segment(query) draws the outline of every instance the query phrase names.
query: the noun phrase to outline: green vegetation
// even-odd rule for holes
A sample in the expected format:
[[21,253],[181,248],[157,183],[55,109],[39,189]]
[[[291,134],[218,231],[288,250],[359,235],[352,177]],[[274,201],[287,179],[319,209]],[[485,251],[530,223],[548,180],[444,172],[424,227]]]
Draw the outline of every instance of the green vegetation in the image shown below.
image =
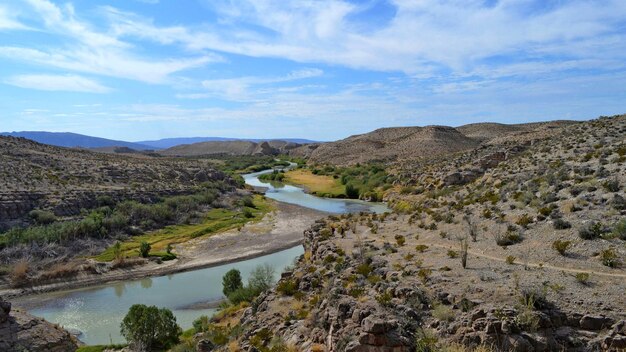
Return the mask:
[[[197,193],[192,195],[168,197],[154,204],[144,204],[133,201],[123,201],[113,208],[109,206],[103,206],[84,215],[83,219],[75,221],[57,222],[22,228],[15,227],[0,236],[0,249],[21,244],[30,244],[35,243],[42,245],[53,243],[63,244],[83,238],[96,238],[101,239],[115,237],[122,235],[134,236],[142,232],[180,223],[188,223],[196,219],[202,211],[212,206],[220,191],[215,184],[209,183],[198,189]],[[38,212],[37,218],[43,216]]]
[[176,319],[170,310],[164,308],[160,309],[155,306],[148,306],[141,304],[136,304],[130,307],[129,311],[121,323],[121,333],[126,339],[134,350],[143,351],[166,350],[171,346],[179,342],[179,336],[182,332],[181,328],[176,324]]
[[120,350],[127,346],[126,345],[120,344],[114,344],[112,345],[103,345],[83,346],[78,348],[76,352],[103,352],[106,350]]
[[[173,244],[186,242],[191,239],[237,228],[248,222],[260,220],[264,215],[272,210],[272,206],[270,202],[262,196],[256,195],[252,200],[252,204],[254,208],[244,206],[244,211],[231,210],[219,208],[211,209],[204,217],[203,221],[199,224],[167,226],[163,229],[151,232],[141,235],[136,235],[121,243],[121,252],[123,257],[135,257],[139,256],[141,243],[146,242],[151,245],[151,250],[159,252],[166,251],[168,246]],[[106,250],[94,259],[101,261],[111,261],[116,259],[116,250],[114,245]],[[246,210],[251,216],[247,217],[244,213]],[[156,253],[150,253],[150,255],[156,255]]]
[[236,269],[231,269],[224,275],[222,280],[223,290],[223,294],[228,297],[232,293],[238,289],[243,288],[243,284],[240,271]]
[[356,166],[347,167],[325,166],[313,166],[306,169],[299,169],[290,171],[285,174],[285,182],[306,186],[310,192],[319,196],[339,198],[365,199],[373,201],[378,201],[382,200],[383,192],[391,187],[394,178],[387,173],[383,166],[374,164],[364,165],[357,164]]
[[261,175],[257,178],[262,181],[272,181],[281,182],[283,181],[285,177],[285,173],[284,171],[274,170],[273,172],[266,174]]
[[570,246],[571,245],[571,241],[570,241],[557,240],[552,243],[552,248],[556,250],[559,254],[564,256],[565,255],[567,250]]

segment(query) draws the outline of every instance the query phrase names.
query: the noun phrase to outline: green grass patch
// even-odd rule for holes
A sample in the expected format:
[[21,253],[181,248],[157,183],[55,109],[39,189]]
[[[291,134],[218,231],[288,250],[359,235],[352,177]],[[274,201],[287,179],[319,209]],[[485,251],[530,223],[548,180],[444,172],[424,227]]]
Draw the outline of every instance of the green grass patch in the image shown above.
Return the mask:
[[286,183],[303,186],[311,193],[321,197],[328,197],[333,198],[346,196],[346,187],[342,184],[340,179],[325,175],[315,175],[310,170],[304,169],[295,169],[297,170],[292,170],[285,173],[283,181]]
[[[205,216],[204,221],[198,224],[168,226],[162,229],[154,231],[141,235],[132,237],[121,243],[121,248],[122,256],[129,258],[139,256],[139,249],[141,242],[145,241],[149,243],[151,247],[150,255],[156,255],[161,257],[166,260],[175,258],[167,258],[166,250],[169,244],[173,245],[191,240],[192,239],[221,232],[240,227],[249,222],[261,220],[267,213],[273,210],[273,204],[261,195],[255,195],[253,199],[254,207],[244,207],[239,210],[232,210],[219,208],[210,210]],[[111,246],[99,255],[95,257],[96,260],[106,262],[114,260],[115,256],[113,247]]]
[[78,348],[76,352],[102,352],[105,350],[110,349],[119,350],[127,346],[122,344],[118,344],[116,345],[103,345],[83,346]]

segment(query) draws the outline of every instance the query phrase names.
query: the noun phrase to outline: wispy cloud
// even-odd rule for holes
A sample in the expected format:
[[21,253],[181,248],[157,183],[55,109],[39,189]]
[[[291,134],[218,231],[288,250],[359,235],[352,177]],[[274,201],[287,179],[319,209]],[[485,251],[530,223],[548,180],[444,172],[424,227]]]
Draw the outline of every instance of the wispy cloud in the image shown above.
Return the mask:
[[0,30],[21,30],[28,29],[28,27],[22,23],[15,17],[13,12],[4,6],[0,5]]
[[106,93],[112,90],[91,79],[75,75],[34,75],[19,75],[8,78],[4,83],[23,88],[50,91],[64,91],[77,92],[100,93]]
[[46,0],[26,0],[43,22],[43,26],[47,32],[54,33],[67,44],[50,48],[43,46],[37,48],[28,47],[6,46],[0,47],[0,56],[41,65],[75,71],[135,80],[150,83],[162,83],[167,82],[171,74],[202,66],[208,63],[223,60],[218,55],[207,53],[193,57],[160,59],[155,57],[145,58],[134,53],[132,44],[125,42],[105,31],[94,29],[94,26],[78,18],[72,5],[68,4],[62,8]]

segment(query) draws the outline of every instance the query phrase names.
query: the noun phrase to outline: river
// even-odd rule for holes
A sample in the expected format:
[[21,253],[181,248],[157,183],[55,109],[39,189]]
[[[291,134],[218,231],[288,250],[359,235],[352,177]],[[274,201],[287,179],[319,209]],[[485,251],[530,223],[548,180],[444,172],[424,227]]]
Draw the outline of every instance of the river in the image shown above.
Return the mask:
[[[15,305],[27,309],[31,314],[42,317],[67,329],[80,332],[79,339],[89,345],[123,343],[124,339],[120,334],[120,324],[131,305],[139,303],[172,309],[178,323],[184,329],[191,328],[193,320],[202,315],[212,315],[217,310],[206,306],[206,303],[219,301],[222,297],[222,276],[232,268],[240,269],[245,283],[250,272],[260,264],[271,264],[276,270],[276,277],[304,251],[301,245],[290,249],[248,260],[202,269],[153,278],[111,283],[93,287],[35,295],[13,300]],[[305,193],[303,189],[295,186],[261,182],[257,177],[272,170],[243,175],[247,185],[267,188],[266,196],[277,201],[299,205],[331,213],[342,213],[366,211],[381,213],[389,210],[383,203],[372,203],[356,200],[330,199],[321,198]]]

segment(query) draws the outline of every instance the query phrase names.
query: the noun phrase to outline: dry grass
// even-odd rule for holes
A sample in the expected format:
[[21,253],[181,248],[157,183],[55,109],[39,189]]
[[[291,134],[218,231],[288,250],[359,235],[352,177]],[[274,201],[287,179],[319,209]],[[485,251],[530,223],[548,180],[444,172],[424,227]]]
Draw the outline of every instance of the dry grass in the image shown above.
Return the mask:
[[299,169],[286,172],[284,182],[304,186],[308,191],[316,195],[334,197],[345,195],[345,186],[337,179],[330,176],[320,175],[315,175],[308,170]]
[[44,271],[39,277],[40,280],[50,280],[69,277],[77,275],[80,271],[80,267],[75,263],[68,262],[70,263],[58,263],[54,265],[48,270]]
[[28,274],[30,267],[30,262],[26,259],[22,259],[15,264],[12,268],[10,277],[12,286],[19,287],[23,286],[29,282]]

